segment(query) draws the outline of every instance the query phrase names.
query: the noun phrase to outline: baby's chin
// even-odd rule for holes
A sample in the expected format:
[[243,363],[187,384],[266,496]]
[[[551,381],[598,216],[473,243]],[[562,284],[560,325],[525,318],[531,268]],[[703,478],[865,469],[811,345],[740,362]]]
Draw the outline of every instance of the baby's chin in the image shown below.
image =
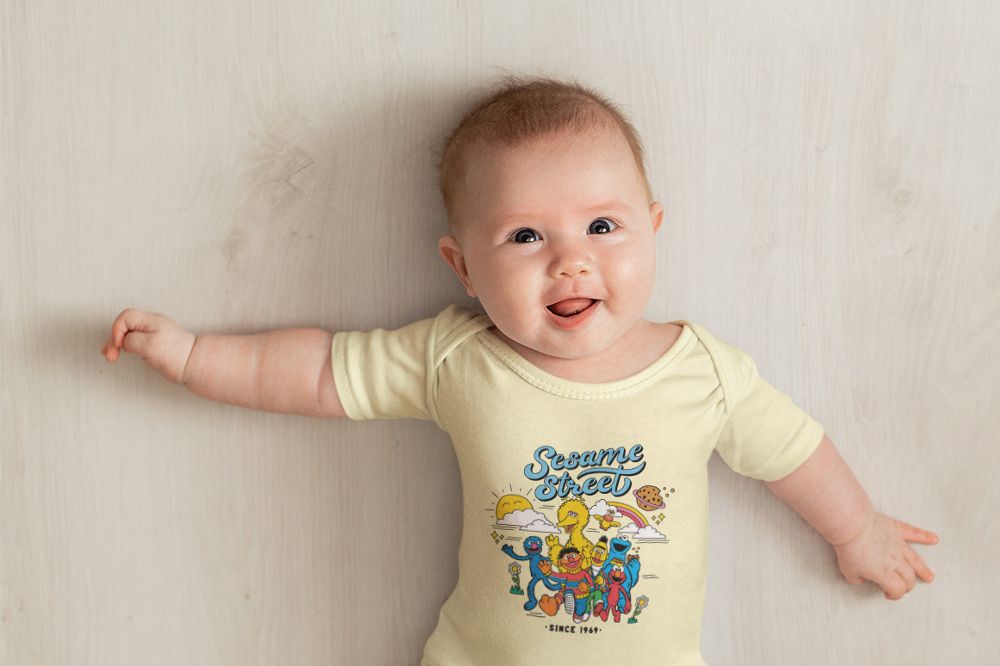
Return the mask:
[[584,360],[594,356],[607,349],[614,341],[614,334],[608,331],[606,326],[595,327],[587,332],[565,331],[551,328],[539,331],[518,331],[511,335],[505,332],[498,326],[494,326],[493,331],[510,346],[523,353],[529,352],[564,361]]

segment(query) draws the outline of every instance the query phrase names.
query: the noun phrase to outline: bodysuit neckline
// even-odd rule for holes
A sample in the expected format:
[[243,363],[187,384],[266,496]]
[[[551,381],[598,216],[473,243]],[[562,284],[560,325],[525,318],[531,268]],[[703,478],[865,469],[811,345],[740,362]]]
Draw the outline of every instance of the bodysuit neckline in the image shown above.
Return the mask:
[[632,375],[612,382],[595,383],[574,381],[562,378],[545,371],[529,361],[488,328],[493,325],[487,315],[480,315],[487,322],[477,338],[506,365],[525,380],[541,389],[559,396],[578,399],[598,399],[621,396],[640,390],[673,365],[694,343],[696,337],[687,320],[675,320],[668,322],[682,326],[682,331],[670,348],[647,367]]

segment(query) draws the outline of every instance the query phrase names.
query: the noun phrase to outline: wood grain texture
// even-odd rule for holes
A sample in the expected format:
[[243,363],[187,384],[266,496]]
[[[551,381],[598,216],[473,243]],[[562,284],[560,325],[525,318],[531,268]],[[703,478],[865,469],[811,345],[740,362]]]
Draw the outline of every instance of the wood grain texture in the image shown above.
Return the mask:
[[426,421],[317,421],[208,403],[164,382],[132,356],[111,367],[97,354],[114,316],[127,305],[164,312],[196,332],[250,332],[297,325],[337,330],[400,326],[453,302],[472,304],[435,249],[446,227],[435,185],[436,149],[478,91],[503,70],[577,78],[618,100],[645,138],[651,182],[667,211],[658,239],[658,286],[647,313],[652,320],[691,319],[753,354],[763,374],[822,422],[880,511],[940,533],[940,546],[919,547],[938,579],[891,603],[873,586],[851,587],[839,576],[832,548],[759,483],[735,475],[713,458],[709,589],[701,644],[710,664],[992,664],[1000,652],[995,594],[1000,578],[988,557],[1000,547],[996,518],[1000,371],[1000,8],[990,2],[537,2],[65,3],[38,0],[0,5],[0,419],[0,664],[414,664],[457,577],[462,485],[448,437]]

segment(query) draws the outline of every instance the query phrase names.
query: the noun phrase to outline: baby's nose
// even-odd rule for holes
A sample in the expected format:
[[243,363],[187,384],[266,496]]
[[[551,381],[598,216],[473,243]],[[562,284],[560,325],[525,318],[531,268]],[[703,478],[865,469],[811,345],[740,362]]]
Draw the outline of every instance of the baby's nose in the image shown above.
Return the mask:
[[565,275],[571,277],[581,274],[586,274],[592,272],[591,263],[587,258],[577,255],[561,258],[556,264],[557,269],[556,271],[559,276]]
[[592,270],[593,259],[588,248],[581,243],[569,240],[560,242],[555,248],[553,263],[554,272],[558,275],[564,275],[574,276],[582,272],[588,272]]

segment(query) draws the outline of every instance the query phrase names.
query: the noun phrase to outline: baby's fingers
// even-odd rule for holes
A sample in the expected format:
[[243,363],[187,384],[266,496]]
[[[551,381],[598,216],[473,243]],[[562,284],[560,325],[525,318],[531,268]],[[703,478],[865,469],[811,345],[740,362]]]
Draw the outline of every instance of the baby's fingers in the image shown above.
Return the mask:
[[935,576],[933,572],[924,561],[921,556],[910,548],[908,548],[904,555],[907,561],[913,568],[919,578],[924,582],[932,582]]
[[896,569],[896,573],[906,582],[906,593],[910,593],[916,585],[916,577],[914,572],[912,566],[907,563],[903,563]]
[[115,346],[121,348],[124,344],[124,339],[126,334],[133,330],[148,331],[152,329],[151,323],[155,315],[136,309],[129,308],[122,311],[115,320],[112,325],[112,338]]
[[134,331],[140,331],[147,333],[156,330],[157,319],[161,316],[153,312],[148,312],[131,308],[125,308],[115,319],[111,326],[111,339],[115,347],[125,347],[125,336]]
[[118,360],[119,354],[118,348],[114,346],[113,338],[110,336],[101,349],[101,354],[105,357],[108,362],[114,362]]
[[915,527],[901,520],[894,519],[899,529],[902,536],[906,541],[933,545],[939,542],[939,537],[935,533]]
[[[901,600],[911,588],[901,572],[897,569],[884,576],[877,584],[884,590],[886,599],[893,600]],[[910,572],[911,577],[913,572]]]
[[[131,331],[150,331],[155,330],[155,320],[159,315],[132,308],[127,308],[116,317],[112,324],[110,337],[102,349],[102,353],[112,362],[118,359],[121,350],[125,345],[125,336]],[[134,351],[131,349],[126,347],[126,351]]]

